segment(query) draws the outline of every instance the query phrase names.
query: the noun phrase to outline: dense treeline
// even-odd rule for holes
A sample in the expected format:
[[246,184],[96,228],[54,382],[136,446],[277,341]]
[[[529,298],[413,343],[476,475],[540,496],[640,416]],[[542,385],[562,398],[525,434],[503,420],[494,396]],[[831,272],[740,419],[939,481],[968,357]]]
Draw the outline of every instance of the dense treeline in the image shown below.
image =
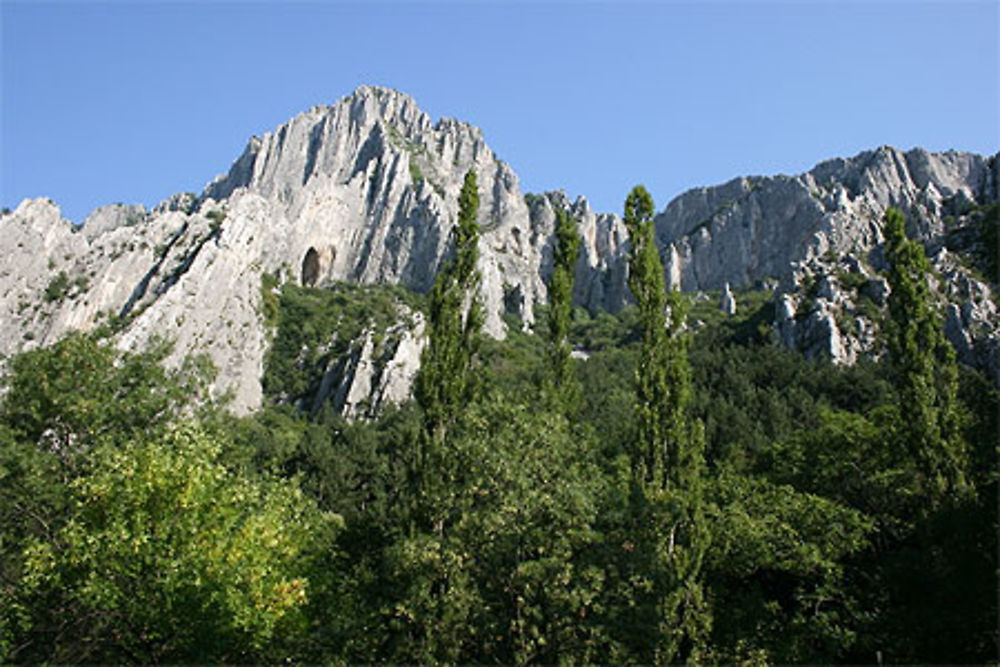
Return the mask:
[[572,220],[559,216],[551,298],[530,335],[513,326],[505,342],[480,337],[476,285],[476,182],[470,177],[464,186],[454,254],[425,301],[431,336],[412,401],[371,422],[346,423],[329,409],[299,411],[314,382],[302,352],[329,327],[349,327],[391,314],[392,290],[325,292],[288,286],[267,307],[278,333],[264,374],[272,405],[249,417],[235,419],[209,398],[207,365],[197,360],[176,371],[163,370],[166,344],[138,355],[119,352],[101,335],[78,335],[10,360],[0,422],[0,659],[11,662],[535,662],[986,662],[997,658],[997,393],[979,373],[956,366],[925,284],[929,270],[920,248],[906,239],[895,212],[886,221],[893,296],[887,316],[884,360],[841,368],[769,345],[767,295],[745,292],[737,316],[704,313],[702,327],[686,327],[687,298],[666,290],[650,227],[652,202],[640,187],[630,194],[625,216],[635,241],[629,275],[637,303],[616,316],[570,308],[571,271],[577,250]]

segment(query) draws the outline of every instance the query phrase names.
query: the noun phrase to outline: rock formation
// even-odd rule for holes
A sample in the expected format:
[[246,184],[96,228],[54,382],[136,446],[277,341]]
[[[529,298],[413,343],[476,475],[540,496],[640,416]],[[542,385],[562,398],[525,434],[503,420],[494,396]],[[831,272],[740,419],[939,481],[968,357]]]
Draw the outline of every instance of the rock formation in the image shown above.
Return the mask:
[[793,177],[785,176],[738,178],[723,185],[693,189],[674,199],[656,219],[657,237],[663,248],[668,279],[686,290],[720,289],[726,281],[735,286],[749,285],[768,277],[788,277],[794,264],[826,255],[852,255],[878,263],[877,257],[868,257],[882,242],[881,219],[888,207],[898,207],[907,217],[909,234],[926,241],[943,235],[945,216],[955,215],[972,204],[995,201],[1000,187],[1000,168],[996,159],[955,152],[933,154],[918,148],[905,153],[887,146],[850,158],[825,161],[807,173]]
[[720,301],[720,309],[728,315],[734,315],[737,310],[737,305],[735,297],[728,282],[724,284]]
[[261,275],[267,273],[320,288],[337,281],[401,284],[418,291],[427,291],[448,251],[449,234],[457,216],[457,198],[465,172],[475,170],[481,189],[481,293],[487,316],[486,331],[502,337],[504,304],[516,303],[516,315],[530,324],[533,304],[547,298],[540,268],[551,230],[533,228],[514,172],[491,152],[477,127],[446,118],[434,124],[409,96],[383,88],[363,87],[333,106],[314,108],[262,137],[254,137],[228,173],[209,184],[202,195],[177,195],[148,212],[138,206],[110,206],[94,212],[79,229],[61,217],[57,206],[46,200],[27,201],[1,220],[6,261],[0,276],[0,349],[5,355],[52,342],[73,328],[88,329],[114,316],[125,323],[119,339],[123,348],[139,348],[156,335],[175,339],[174,363],[193,352],[207,352],[219,370],[216,390],[233,393],[232,409],[242,413],[261,404],[260,378],[266,341],[260,310]]
[[[479,129],[451,118],[433,122],[408,95],[367,85],[331,106],[315,107],[262,137],[254,137],[230,169],[199,194],[178,194],[149,211],[140,206],[111,205],[95,210],[79,228],[63,218],[51,200],[27,200],[0,218],[0,354],[6,356],[56,340],[70,330],[113,324],[120,347],[137,350],[159,335],[176,341],[171,364],[192,353],[207,353],[219,369],[214,391],[232,394],[231,409],[242,414],[262,404],[260,381],[268,339],[260,295],[263,275],[321,288],[339,281],[398,284],[426,292],[447,255],[464,173],[475,170],[480,186],[480,272],[487,333],[503,337],[505,312],[531,326],[534,303],[547,301],[545,282],[551,271],[555,209],[566,209],[577,219],[583,240],[573,297],[580,306],[617,312],[627,301],[627,233],[617,215],[595,213],[581,196],[573,202],[561,192],[522,197],[516,174],[489,149]],[[880,276],[881,217],[887,207],[898,205],[933,254],[949,301],[948,334],[965,361],[1000,369],[996,306],[990,285],[973,277],[944,245],[947,222],[998,198],[998,159],[952,152],[940,154],[882,148],[852,158],[830,160],[799,176],[739,178],[721,186],[691,190],[674,199],[655,220],[669,284],[691,291],[746,286],[768,278],[777,284],[775,336],[788,344],[844,362],[870,350],[873,333],[859,306],[862,296],[877,304],[885,300],[885,286]],[[376,349],[373,331],[361,339],[340,370],[331,367],[323,394],[347,414],[364,417],[377,402],[404,397],[419,359],[420,331],[399,332],[397,347]]]

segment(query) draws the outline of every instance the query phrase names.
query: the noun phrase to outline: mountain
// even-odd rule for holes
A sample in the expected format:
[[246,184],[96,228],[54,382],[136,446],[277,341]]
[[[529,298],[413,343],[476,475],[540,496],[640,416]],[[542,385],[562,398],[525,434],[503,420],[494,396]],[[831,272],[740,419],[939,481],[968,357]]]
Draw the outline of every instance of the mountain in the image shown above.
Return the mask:
[[888,146],[847,159],[826,160],[803,175],[739,178],[720,186],[693,189],[674,199],[656,219],[657,235],[669,258],[671,282],[687,290],[720,289],[727,282],[733,285],[751,284],[766,277],[784,277],[792,263],[822,257],[825,253],[867,255],[882,242],[881,219],[888,207],[900,208],[909,220],[909,234],[928,242],[943,235],[945,217],[958,215],[976,203],[996,201],[1000,187],[1000,168],[996,159],[965,153],[951,152],[935,154],[918,148],[904,153]]
[[940,278],[939,290],[946,305],[946,332],[964,362],[982,368],[1000,385],[1000,324],[995,289],[985,275],[997,256],[996,239],[989,247],[983,238],[984,225],[997,225],[996,203],[1000,194],[1000,159],[959,152],[934,153],[917,148],[906,152],[886,146],[853,157],[827,160],[802,175],[738,178],[720,186],[692,189],[671,201],[655,222],[669,284],[689,291],[726,289],[730,286],[769,285],[775,290],[774,330],[779,341],[813,356],[827,356],[838,362],[853,363],[859,355],[877,352],[875,333],[877,325],[870,306],[884,307],[889,285],[878,274],[885,267],[882,255],[882,218],[889,207],[899,208],[907,218],[908,234],[922,241]]
[[[487,333],[503,337],[505,312],[531,325],[534,304],[545,302],[556,208],[568,209],[577,217],[584,242],[577,269],[576,302],[590,309],[620,310],[626,302],[627,233],[617,215],[595,213],[583,197],[571,201],[562,193],[523,196],[515,172],[491,151],[478,128],[453,119],[432,120],[409,95],[366,85],[333,105],[315,107],[261,137],[253,137],[241,156],[200,194],[178,194],[152,209],[116,204],[95,210],[79,228],[65,219],[51,200],[27,200],[0,218],[0,353],[7,355],[55,341],[67,332],[113,322],[119,346],[133,350],[162,335],[177,342],[168,363],[178,363],[190,353],[206,352],[219,370],[215,391],[232,394],[232,410],[246,413],[262,404],[261,381],[270,336],[262,304],[269,285],[286,281],[324,288],[343,281],[365,284],[396,284],[426,292],[445,258],[464,173],[475,170],[480,188],[480,266]],[[949,232],[964,229],[998,194],[998,159],[959,153],[902,152],[885,147],[853,158],[827,161],[799,177],[740,178],[721,186],[692,190],[674,199],[655,220],[670,283],[692,291],[766,283],[776,291],[775,338],[846,362],[872,347],[857,331],[841,332],[837,320],[856,305],[835,282],[808,300],[810,312],[798,313],[805,284],[817,285],[848,265],[876,286],[881,217],[888,206],[900,206],[945,273],[953,342],[968,344],[967,358],[987,365],[996,356],[997,320],[991,287],[964,267],[946,247]],[[419,358],[419,321],[406,336],[405,359],[390,350],[384,354],[405,386]],[[368,373],[366,379],[386,395],[400,396],[400,388]],[[329,392],[359,398],[354,388],[341,386]],[[363,344],[355,352],[355,368],[364,361]]]

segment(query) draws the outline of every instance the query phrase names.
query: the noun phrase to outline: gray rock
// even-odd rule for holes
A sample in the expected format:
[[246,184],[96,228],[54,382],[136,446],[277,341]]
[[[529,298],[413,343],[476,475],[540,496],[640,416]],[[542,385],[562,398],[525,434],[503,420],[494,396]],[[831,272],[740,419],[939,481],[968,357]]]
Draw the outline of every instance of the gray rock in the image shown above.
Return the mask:
[[592,311],[601,310],[616,313],[625,305],[628,295],[626,284],[627,276],[628,235],[623,222],[617,215],[594,213],[585,198],[579,197],[572,203],[563,192],[551,192],[541,196],[529,197],[532,242],[540,244],[542,252],[539,270],[546,285],[552,273],[552,241],[555,225],[555,210],[565,210],[577,221],[581,244],[575,274],[573,302]]
[[[401,404],[409,397],[413,381],[419,368],[421,354],[426,342],[424,317],[407,309],[400,313],[401,321],[383,333],[368,328],[354,341],[346,355],[330,362],[312,404],[311,411],[315,415],[329,400],[337,411],[349,420],[372,418],[387,406]],[[382,343],[376,343],[377,333],[382,333]]]
[[821,256],[829,251],[836,255],[865,255],[882,242],[881,218],[891,205],[904,210],[911,232],[923,240],[943,233],[942,207],[954,200],[987,201],[994,199],[996,160],[966,153],[930,153],[918,148],[905,153],[887,146],[846,159],[832,159],[799,176],[739,178],[720,186],[694,189],[676,197],[656,219],[657,235],[669,260],[667,272],[679,277],[684,290],[720,289],[726,281],[735,286],[751,285],[767,276],[783,277],[794,263]]
[[737,305],[735,297],[731,290],[728,282],[724,285],[720,301],[720,309],[728,315],[734,315],[737,311]]
[[944,332],[946,337],[955,348],[959,360],[970,364],[973,360],[973,350],[972,339],[966,329],[959,307],[955,304],[949,304],[946,310],[946,315],[944,325]]
[[[261,281],[264,273],[323,288],[339,281],[400,284],[419,291],[430,289],[438,269],[447,261],[464,173],[474,170],[480,187],[480,294],[490,335],[504,336],[503,312],[510,311],[530,327],[535,303],[547,301],[555,210],[566,209],[576,218],[583,243],[576,270],[575,304],[616,312],[627,303],[627,232],[618,216],[595,213],[581,196],[573,201],[560,192],[524,199],[513,170],[495,156],[476,127],[449,118],[433,122],[409,96],[383,88],[363,87],[333,105],[316,107],[250,142],[228,172],[212,181],[200,195],[176,194],[149,212],[140,206],[115,205],[99,208],[78,228],[64,218],[51,200],[27,200],[0,220],[0,356],[55,342],[70,330],[92,328],[114,317],[123,323],[116,343],[124,349],[142,349],[154,337],[167,336],[177,342],[168,363],[178,364],[190,353],[206,353],[219,370],[213,392],[232,395],[231,409],[241,414],[259,407],[262,397],[260,382],[268,341],[261,311]],[[918,237],[940,247],[944,215],[959,215],[971,205],[997,199],[999,160],[961,153],[932,153],[881,148],[851,158],[826,161],[798,177],[739,178],[718,187],[692,189],[673,200],[655,220],[668,285],[699,291],[764,282],[776,290],[776,339],[847,363],[875,339],[826,258],[849,254],[861,272],[883,268],[881,218],[887,206],[901,206]],[[342,394],[346,413],[361,417],[372,406],[405,398],[419,361],[421,334],[401,332],[394,352],[356,343],[356,356],[330,377],[323,396]],[[961,309],[953,323],[970,339],[977,363],[996,366],[998,318],[990,286],[976,280],[945,251],[934,256],[945,297]],[[803,303],[798,288],[806,274],[828,279],[809,313],[795,314]],[[888,291],[884,279],[873,276],[863,290],[880,306]],[[839,330],[837,319],[854,323],[851,333]]]

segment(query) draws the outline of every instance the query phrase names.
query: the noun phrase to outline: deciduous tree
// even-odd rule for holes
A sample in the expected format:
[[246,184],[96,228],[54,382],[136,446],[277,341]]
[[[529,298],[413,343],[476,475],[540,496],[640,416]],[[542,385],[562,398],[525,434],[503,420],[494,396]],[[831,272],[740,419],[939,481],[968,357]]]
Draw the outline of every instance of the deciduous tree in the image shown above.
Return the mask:
[[931,268],[921,245],[906,237],[904,217],[898,209],[890,208],[883,217],[890,291],[888,300],[887,345],[899,393],[900,422],[899,429],[901,453],[916,461],[921,477],[922,493],[929,503],[928,508],[938,506],[947,498],[957,499],[968,492],[967,476],[968,456],[962,434],[962,419],[957,399],[958,373],[954,350],[943,334],[941,323],[928,284]]
[[576,221],[563,209],[556,209],[555,245],[553,251],[553,270],[549,286],[548,351],[553,392],[563,404],[564,408],[569,406],[579,394],[579,384],[573,372],[571,356],[572,347],[568,339],[576,261],[579,253],[580,238],[576,228]]
[[690,417],[691,377],[684,334],[685,304],[679,292],[665,289],[662,263],[654,238],[652,198],[642,185],[635,187],[625,201],[625,221],[632,245],[629,258],[629,285],[638,305],[642,339],[636,381],[638,434],[633,456],[634,480],[641,494],[640,518],[637,524],[638,546],[652,550],[652,587],[655,599],[656,632],[651,654],[637,656],[641,660],[667,662],[696,658],[703,647],[712,620],[701,586],[701,567],[709,542],[703,507],[704,435],[702,425]]

